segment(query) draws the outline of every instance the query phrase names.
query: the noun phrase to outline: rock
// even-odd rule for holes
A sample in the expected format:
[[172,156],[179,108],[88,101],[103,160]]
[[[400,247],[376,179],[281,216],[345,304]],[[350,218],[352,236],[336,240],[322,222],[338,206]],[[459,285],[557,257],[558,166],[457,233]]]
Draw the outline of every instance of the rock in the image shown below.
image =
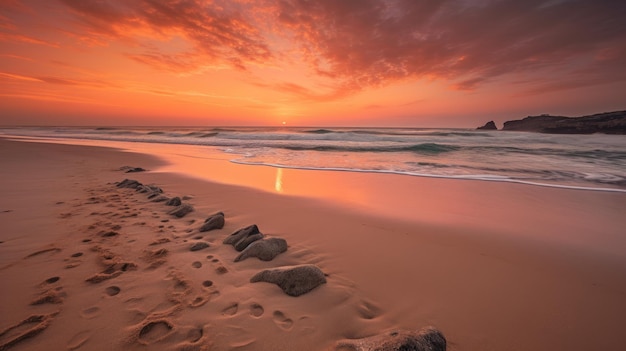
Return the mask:
[[168,197],[161,195],[160,195],[156,197],[151,200],[153,202],[161,202],[168,201],[169,199]]
[[503,130],[508,131],[522,131],[546,133],[559,134],[590,134],[594,133],[617,134],[626,134],[626,111],[616,111],[579,117],[552,116],[546,114],[538,116],[529,116],[523,119],[519,120],[508,121],[504,123]]
[[258,225],[252,225],[238,230],[230,235],[225,239],[224,238],[223,244],[229,244],[234,246],[234,245],[242,239],[248,236],[256,234],[260,232],[257,226]]
[[152,199],[155,198],[161,194],[157,192],[152,192],[154,193],[150,193],[147,197],[148,199]]
[[484,125],[480,127],[477,128],[477,130],[497,130],[497,128],[494,121],[489,121]]
[[193,207],[191,205],[185,204],[181,204],[181,205],[175,208],[168,212],[168,214],[181,218],[188,214],[189,213],[194,211]]
[[124,180],[116,184],[118,185],[115,186],[122,188],[129,188],[136,189],[143,184],[135,180],[128,179],[124,179]]
[[238,262],[250,257],[256,257],[263,261],[269,261],[273,260],[276,256],[283,252],[287,251],[287,243],[285,239],[279,238],[270,238],[256,241],[252,243],[243,250],[240,255],[237,256],[234,261]]
[[243,238],[235,244],[233,245],[237,252],[238,251],[242,251],[247,248],[250,244],[258,240],[259,240],[263,239],[264,235],[261,233],[256,233],[258,234],[253,234]]
[[206,219],[204,223],[199,230],[200,232],[204,232],[217,229],[222,229],[225,223],[224,213],[223,212],[219,212],[213,215],[212,215]]
[[209,244],[205,242],[196,242],[190,247],[190,251],[198,251],[203,249],[209,247]]
[[125,173],[129,173],[142,172],[146,171],[146,170],[140,167],[131,167],[125,171]]
[[182,202],[180,198],[181,197],[174,197],[172,198],[166,202],[166,205],[169,206],[179,206],[183,203]]
[[316,265],[300,265],[296,266],[286,267],[262,271],[253,276],[250,280],[251,283],[260,282],[266,282],[276,284],[288,295],[296,297],[309,292],[322,284],[326,283],[325,275]]
[[354,340],[343,340],[336,343],[335,347],[335,351],[342,351],[346,350],[355,351],[397,351],[401,350],[412,351],[445,351],[447,346],[446,339],[440,331],[433,327],[427,327],[418,331],[396,330],[366,338]]
[[140,193],[150,193],[150,195],[154,194],[155,193],[159,194],[163,193],[163,191],[160,187],[153,185],[140,185],[135,189]]

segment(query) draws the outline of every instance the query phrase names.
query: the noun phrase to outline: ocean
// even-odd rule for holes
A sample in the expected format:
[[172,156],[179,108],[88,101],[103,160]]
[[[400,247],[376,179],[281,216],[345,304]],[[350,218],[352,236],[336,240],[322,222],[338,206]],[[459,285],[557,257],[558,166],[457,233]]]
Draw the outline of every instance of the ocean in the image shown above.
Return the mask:
[[281,128],[241,127],[208,128],[204,127],[101,127],[21,127],[17,128],[0,128],[0,134],[39,137],[66,138],[133,142],[199,145],[212,152],[218,151],[228,154],[231,162],[252,165],[261,165],[284,168],[362,172],[392,173],[421,177],[433,177],[521,183],[543,186],[575,188],[596,191],[626,192],[626,137],[617,135],[565,135],[461,129],[377,128],[319,128],[285,127]]

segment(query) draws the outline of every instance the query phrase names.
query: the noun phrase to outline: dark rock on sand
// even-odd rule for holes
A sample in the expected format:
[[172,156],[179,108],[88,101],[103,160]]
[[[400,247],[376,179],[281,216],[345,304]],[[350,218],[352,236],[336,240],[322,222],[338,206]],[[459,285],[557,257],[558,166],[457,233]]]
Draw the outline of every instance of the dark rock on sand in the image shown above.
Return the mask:
[[354,340],[345,340],[337,342],[334,350],[338,351],[348,350],[353,351],[396,351],[400,350],[413,351],[445,351],[447,346],[446,339],[440,331],[433,327],[427,327],[418,331],[396,330],[366,338]]
[[142,186],[142,183],[138,182],[137,180],[125,179],[124,180],[116,184],[118,185],[115,186],[122,188],[129,188],[136,189],[140,186]]
[[497,126],[496,126],[494,121],[489,121],[484,125],[480,127],[477,128],[477,130],[497,130]]
[[160,187],[153,185],[141,185],[136,188],[136,190],[140,193],[148,193],[151,195],[156,194],[154,193],[159,194],[163,193],[163,191]]
[[129,173],[142,172],[146,171],[146,170],[140,167],[133,167],[126,170],[125,173]]
[[258,225],[252,225],[238,230],[230,235],[225,239],[224,238],[223,244],[229,244],[234,246],[235,244],[244,238],[261,232],[259,230],[257,226]]
[[194,211],[194,209],[191,205],[187,204],[181,204],[181,205],[175,208],[168,212],[168,214],[181,218],[188,214],[189,213]]
[[154,192],[150,194],[146,197],[149,199],[151,199],[155,198],[160,195],[158,192]]
[[200,232],[204,232],[213,230],[218,229],[222,229],[225,223],[224,213],[223,212],[219,212],[213,215],[212,215],[206,219],[204,223],[199,230]]
[[159,195],[158,196],[152,199],[151,201],[154,202],[164,202],[169,200],[169,198],[167,196]]
[[174,197],[170,199],[166,202],[167,207],[168,206],[179,206],[183,203],[182,202],[180,198],[181,197]]
[[190,247],[190,251],[198,251],[203,249],[209,247],[209,244],[205,242],[196,242]]
[[241,261],[247,258],[252,257],[256,257],[263,261],[269,261],[273,260],[276,256],[283,252],[287,251],[287,243],[285,239],[279,238],[270,238],[256,241],[252,243],[246,248],[242,251],[240,255],[235,258],[235,262]]
[[242,251],[255,241],[263,239],[264,235],[261,233],[256,233],[258,234],[253,234],[243,238],[235,244],[233,245],[236,250],[238,251]]
[[300,265],[296,266],[286,267],[262,271],[253,276],[250,280],[251,283],[260,282],[266,282],[276,284],[288,295],[296,297],[309,292],[322,284],[326,283],[325,275],[316,265]]

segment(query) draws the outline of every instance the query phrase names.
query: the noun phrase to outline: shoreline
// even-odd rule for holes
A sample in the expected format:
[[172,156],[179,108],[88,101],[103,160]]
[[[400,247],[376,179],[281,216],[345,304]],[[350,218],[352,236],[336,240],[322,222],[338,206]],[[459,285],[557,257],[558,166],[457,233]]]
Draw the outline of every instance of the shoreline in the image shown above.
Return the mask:
[[[248,162],[245,155],[219,150],[220,146],[189,143],[175,143],[155,140],[147,141],[140,140],[132,141],[125,141],[110,139],[73,137],[65,136],[61,137],[47,136],[33,136],[4,134],[3,137],[30,140],[28,139],[79,145],[109,145],[131,150],[155,150],[160,146],[165,149],[173,145],[183,149],[201,149],[213,155],[219,155],[219,159],[228,159],[229,162],[242,165],[256,167],[261,166],[284,169],[318,171],[360,173],[369,173],[385,175],[393,175],[440,179],[494,182],[498,182],[564,189],[626,193],[626,188],[605,183],[597,184],[597,186],[587,185],[578,181],[560,182],[538,181],[518,179],[499,175],[454,175],[432,174],[416,172],[385,169],[368,169],[333,167],[316,167],[296,166],[259,162]],[[153,148],[145,145],[153,145]]]
[[[394,178],[396,193],[377,176],[312,172],[308,173],[283,171],[284,188],[313,179],[319,182],[332,180],[335,185],[353,184],[357,189],[379,187],[369,199],[312,199],[205,181],[171,172],[177,166],[182,173],[186,166],[167,157],[168,167],[156,159],[114,150],[50,144],[46,147],[13,146],[18,151],[28,149],[44,154],[63,149],[68,157],[59,164],[69,166],[80,160],[91,180],[74,179],[83,186],[105,187],[102,181],[120,181],[129,175],[111,171],[124,165],[119,161],[132,160],[134,166],[158,169],[154,172],[131,174],[143,182],[157,184],[170,193],[189,194],[200,217],[222,209],[233,224],[219,235],[223,237],[238,227],[254,223],[272,235],[283,236],[291,246],[280,263],[292,263],[303,258],[318,265],[336,281],[330,290],[336,298],[350,296],[345,315],[355,319],[347,323],[359,337],[396,327],[414,329],[433,324],[441,329],[450,342],[449,349],[560,349],[566,347],[583,350],[599,341],[581,339],[583,333],[601,338],[608,349],[624,342],[618,330],[626,311],[623,301],[626,284],[622,277],[625,270],[624,241],[616,237],[623,221],[618,215],[623,207],[624,195],[541,189],[505,184],[489,186],[482,182],[431,181]],[[259,330],[249,331],[258,341],[263,333],[297,343],[296,329],[276,329],[267,306],[273,303],[283,315],[308,317],[316,326],[318,341],[334,334],[317,323],[325,317],[318,311],[305,311],[298,299],[286,300],[271,294],[265,296],[266,315],[257,320]],[[507,195],[524,201],[515,208],[543,204],[521,218],[508,207],[478,218],[471,218],[491,204],[492,197],[479,198],[486,188],[496,189],[498,198]],[[420,207],[425,213],[412,214],[414,207],[396,217],[381,215],[376,206],[403,206],[405,198],[414,199],[434,202]],[[222,297],[205,305],[226,303],[225,289],[246,302],[252,289],[238,280],[236,285],[222,287]],[[2,237],[3,260],[17,260],[19,255],[4,255],[8,247],[21,254],[35,247],[35,243],[14,245]],[[228,264],[232,274],[244,276],[258,267],[257,262],[246,260],[240,265]],[[249,176],[263,178],[268,188],[276,185],[275,174],[256,169]],[[540,237],[556,228],[577,233],[578,238],[563,233],[556,241]],[[590,235],[581,232],[594,227],[604,236],[589,248]],[[51,171],[32,164],[32,169],[13,169],[31,177],[35,171]],[[27,213],[21,221],[24,231],[35,231]],[[35,284],[31,281],[8,291],[15,294]],[[50,338],[48,330],[27,342],[36,347],[38,338]],[[48,176],[60,185],[68,180],[59,176],[63,171]],[[0,271],[3,275],[19,271],[18,264]],[[372,199],[385,199],[372,208],[364,206]],[[588,218],[603,219],[610,223],[586,223]],[[258,342],[241,346],[250,350],[259,349]],[[107,161],[103,166],[91,158],[104,156]],[[357,316],[375,311],[373,318],[366,319]],[[491,218],[505,223],[476,223]],[[534,230],[540,233],[524,237],[521,232]],[[241,310],[233,315],[237,321],[245,317]],[[215,168],[230,168],[217,159]],[[601,321],[601,325],[589,326],[587,320]],[[48,211],[52,204],[47,204],[36,211]],[[1,329],[13,321],[2,319]],[[571,223],[563,223],[567,214],[571,215]],[[551,335],[545,335],[546,328],[556,331]],[[17,211],[0,215],[19,216]],[[350,197],[353,192],[335,194]],[[223,318],[220,323],[229,324],[229,318]],[[40,191],[51,193],[43,184]],[[183,316],[175,316],[174,321],[184,320]],[[528,223],[528,218],[536,218],[536,223]],[[321,297],[318,303],[329,303]],[[57,322],[49,327],[59,329]],[[68,306],[73,294],[68,293]],[[76,290],[86,289],[78,284]],[[57,238],[64,238],[60,230]]]

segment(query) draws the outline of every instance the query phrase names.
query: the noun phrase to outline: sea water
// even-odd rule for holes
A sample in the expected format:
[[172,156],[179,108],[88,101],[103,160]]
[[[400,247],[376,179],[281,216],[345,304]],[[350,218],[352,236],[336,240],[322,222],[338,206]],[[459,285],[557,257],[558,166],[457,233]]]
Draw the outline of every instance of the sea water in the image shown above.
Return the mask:
[[415,176],[514,182],[546,186],[580,188],[589,190],[626,192],[626,136],[597,134],[587,135],[562,135],[500,131],[484,131],[463,129],[377,128],[287,128],[227,127],[222,128],[190,127],[118,127],[25,127],[0,129],[0,134],[12,135],[153,143],[186,144],[206,147],[208,152],[218,151],[229,154],[231,162],[253,165],[264,165],[272,167],[363,172],[393,173]]

